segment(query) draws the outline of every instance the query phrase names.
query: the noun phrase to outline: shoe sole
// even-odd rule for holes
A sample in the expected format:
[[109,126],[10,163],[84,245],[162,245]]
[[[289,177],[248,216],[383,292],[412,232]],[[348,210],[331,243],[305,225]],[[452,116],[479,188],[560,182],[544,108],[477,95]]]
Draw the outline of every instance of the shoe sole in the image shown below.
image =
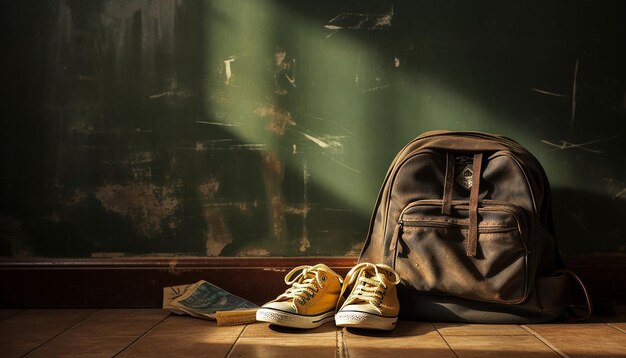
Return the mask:
[[398,317],[385,317],[363,312],[353,311],[340,311],[335,316],[335,322],[337,326],[344,327],[357,328],[381,330],[393,330],[396,326]]
[[334,320],[334,311],[330,311],[317,315],[301,315],[268,308],[259,308],[256,313],[256,321],[266,322],[284,327],[308,329],[319,327],[323,324]]

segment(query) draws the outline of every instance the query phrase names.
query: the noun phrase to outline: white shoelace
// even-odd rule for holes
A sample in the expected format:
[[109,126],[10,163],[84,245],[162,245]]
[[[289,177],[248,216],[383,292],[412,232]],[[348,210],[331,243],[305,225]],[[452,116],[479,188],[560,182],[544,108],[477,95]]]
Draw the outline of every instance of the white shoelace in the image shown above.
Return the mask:
[[346,276],[346,284],[349,285],[355,283],[355,287],[352,292],[345,305],[361,301],[366,302],[378,308],[382,302],[387,289],[387,286],[382,279],[383,275],[386,275],[385,271],[393,274],[394,280],[388,280],[394,284],[400,283],[400,277],[391,267],[382,264],[360,263],[353,267]]
[[[291,270],[285,277],[285,283],[292,286],[277,298],[277,300],[290,299],[295,299],[299,300],[301,304],[315,296],[319,289],[323,288],[328,279],[327,275],[332,273],[325,270],[326,266],[320,264],[313,266],[299,266]],[[341,284],[342,280],[339,276],[338,278]],[[299,274],[292,278],[292,276],[297,273]]]

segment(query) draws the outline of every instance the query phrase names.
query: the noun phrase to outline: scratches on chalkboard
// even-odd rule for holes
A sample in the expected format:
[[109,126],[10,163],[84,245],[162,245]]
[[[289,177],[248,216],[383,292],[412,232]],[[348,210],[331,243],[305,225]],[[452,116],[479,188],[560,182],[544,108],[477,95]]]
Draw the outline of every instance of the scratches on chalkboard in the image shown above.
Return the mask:
[[257,151],[262,151],[266,150],[267,146],[266,144],[261,143],[259,144],[241,144],[231,145],[229,149],[239,149]]
[[231,64],[236,60],[236,57],[232,56],[226,60],[224,60],[225,74],[225,83],[226,85],[230,84],[230,83],[232,76],[232,68]]
[[390,85],[386,84],[388,85],[383,85],[370,88],[369,88],[362,90],[362,93],[366,93],[371,92],[383,90],[391,87],[391,85]]
[[587,228],[587,226],[585,222],[583,213],[581,212],[569,212],[570,217],[577,223],[581,226],[580,227],[586,230]]
[[[534,92],[550,96],[565,98],[571,97],[571,111],[569,124],[569,128],[570,132],[574,129],[574,125],[576,116],[576,99],[578,86],[577,81],[578,83],[579,68],[580,60],[576,59],[574,66],[574,70],[572,82],[571,95],[564,94],[537,88],[530,88]],[[545,143],[560,147],[557,149],[566,149],[570,148],[567,143],[564,142],[559,145],[552,143]]]
[[298,132],[301,134],[306,138],[316,144],[320,147],[324,149],[326,149],[330,147],[330,145],[322,140],[318,138],[311,135],[309,135],[303,132]]
[[361,174],[361,171],[357,170],[358,169],[353,168],[346,164],[336,159],[331,157],[330,159],[334,162],[347,169],[358,174]]
[[239,125],[240,124],[226,123],[218,122],[204,121],[200,121],[198,120],[194,122],[200,124],[219,126],[230,127],[238,127]]
[[570,131],[573,130],[574,123],[575,119],[576,107],[576,102],[577,82],[579,66],[579,59],[577,59],[575,63],[574,73],[572,87],[571,109],[570,127]]
[[164,92],[152,95],[149,96],[149,99],[156,99],[164,97],[169,97],[178,95],[177,94],[177,92],[171,91],[168,91]]
[[592,153],[601,154],[605,151],[590,148],[587,146],[594,144],[606,141],[620,137],[620,135],[616,135],[618,136],[613,136],[581,143],[574,143],[561,139],[559,144],[551,142],[545,139],[541,141],[541,142],[550,146],[555,147],[551,150],[561,150],[578,149]]
[[317,121],[329,123],[347,133],[347,134],[354,135],[355,133],[349,129],[337,122],[332,120],[319,117],[305,112],[299,111],[295,113],[299,116],[300,116],[316,120]]
[[603,181],[609,184],[609,191],[616,193],[611,196],[611,200],[622,199],[626,199],[626,185],[624,182],[620,181],[610,178],[604,178]]
[[547,95],[558,97],[564,97],[564,98],[568,97],[568,95],[554,92],[549,91],[536,88],[531,88],[532,91],[542,94]]
[[330,20],[324,27],[331,30],[341,30],[345,29],[358,30],[377,30],[387,28],[391,26],[394,11],[392,6],[388,13],[382,14],[358,13],[341,13]]
[[623,187],[617,194],[613,196],[611,200],[614,200],[619,198],[626,197],[626,187]]

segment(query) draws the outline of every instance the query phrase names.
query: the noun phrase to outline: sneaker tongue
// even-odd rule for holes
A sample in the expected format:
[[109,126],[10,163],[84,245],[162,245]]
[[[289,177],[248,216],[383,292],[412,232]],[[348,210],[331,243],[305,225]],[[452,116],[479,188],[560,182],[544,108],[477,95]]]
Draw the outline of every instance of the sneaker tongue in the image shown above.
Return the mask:
[[373,278],[375,279],[379,277],[377,275],[376,277],[376,272],[372,269],[365,269],[361,271],[360,277]]
[[316,264],[316,269],[313,271],[309,271],[309,275],[311,274],[315,275],[315,272],[319,272],[319,273],[330,277],[331,276],[336,276],[337,274],[325,264],[318,264],[317,266]]
[[300,284],[305,284],[305,282],[309,285],[316,286],[315,281],[316,283],[316,277],[314,272],[310,272],[301,280]]

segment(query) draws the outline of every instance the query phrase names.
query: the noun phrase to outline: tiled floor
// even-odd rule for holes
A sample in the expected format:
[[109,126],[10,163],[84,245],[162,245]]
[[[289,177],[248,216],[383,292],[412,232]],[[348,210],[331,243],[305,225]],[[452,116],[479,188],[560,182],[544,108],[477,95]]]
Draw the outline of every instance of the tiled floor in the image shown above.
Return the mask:
[[215,323],[188,317],[175,316],[159,309],[112,309],[0,310],[0,357],[110,357],[114,356],[129,357],[296,357],[300,358],[313,357],[506,357],[626,357],[626,307],[620,307],[619,315],[609,318],[596,318],[585,324],[489,325],[453,324],[401,321],[393,332],[378,332],[338,329],[331,323],[312,330],[291,330],[260,323],[243,326],[217,327]]

